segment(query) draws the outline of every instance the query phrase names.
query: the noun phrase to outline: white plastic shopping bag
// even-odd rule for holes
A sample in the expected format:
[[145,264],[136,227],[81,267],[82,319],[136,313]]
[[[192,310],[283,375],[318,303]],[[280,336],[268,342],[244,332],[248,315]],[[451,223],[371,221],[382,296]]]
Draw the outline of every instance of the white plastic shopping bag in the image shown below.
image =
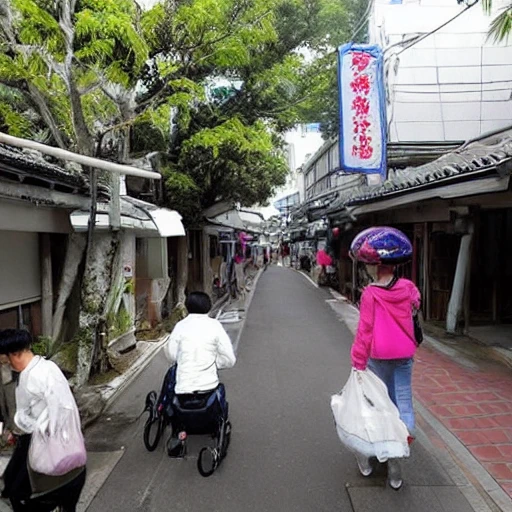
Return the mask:
[[85,466],[87,458],[83,435],[81,429],[79,411],[75,408],[61,408],[57,424],[54,428],[50,428],[50,423],[48,415],[48,408],[42,415],[43,417],[38,420],[38,425],[32,435],[28,458],[30,468],[36,472],[51,476],[62,476],[75,469]]
[[408,457],[410,453],[407,439],[409,434],[407,428],[400,418],[398,410],[389,397],[386,386],[374,373],[369,370],[360,371],[353,369],[347,382],[341,392],[331,397],[331,406],[334,417],[338,435],[342,443],[351,450],[367,457],[376,457],[381,463],[390,458],[399,458]]

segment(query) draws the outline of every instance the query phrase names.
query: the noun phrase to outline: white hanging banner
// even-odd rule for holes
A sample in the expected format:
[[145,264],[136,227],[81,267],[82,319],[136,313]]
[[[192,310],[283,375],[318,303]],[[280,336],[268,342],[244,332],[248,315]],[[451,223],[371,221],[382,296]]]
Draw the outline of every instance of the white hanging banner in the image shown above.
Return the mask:
[[385,179],[387,174],[386,163],[386,146],[387,138],[385,93],[383,79],[383,56],[380,47],[376,46],[348,44],[339,48],[339,63],[338,68],[340,119],[340,171],[345,172],[379,174]]

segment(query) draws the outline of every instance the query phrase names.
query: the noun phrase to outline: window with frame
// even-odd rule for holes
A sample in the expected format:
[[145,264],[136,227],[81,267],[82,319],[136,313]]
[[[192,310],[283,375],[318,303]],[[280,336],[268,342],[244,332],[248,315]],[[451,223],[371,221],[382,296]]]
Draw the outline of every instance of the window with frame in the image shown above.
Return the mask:
[[33,303],[22,304],[2,310],[0,310],[0,329],[23,329],[27,330],[35,337],[40,336],[42,332],[41,305],[41,301],[31,302]]

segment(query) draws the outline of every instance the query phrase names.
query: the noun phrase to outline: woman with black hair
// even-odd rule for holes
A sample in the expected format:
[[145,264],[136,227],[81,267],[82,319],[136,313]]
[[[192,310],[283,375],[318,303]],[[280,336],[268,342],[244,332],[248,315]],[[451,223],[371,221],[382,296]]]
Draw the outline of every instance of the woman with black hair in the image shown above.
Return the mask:
[[175,394],[188,394],[213,390],[219,385],[218,369],[230,368],[234,366],[236,359],[230,339],[220,322],[208,315],[212,306],[209,296],[202,292],[191,292],[186,300],[185,305],[189,315],[176,325],[165,347],[165,352],[168,359],[172,364],[177,363],[176,381]]
[[[16,411],[14,421],[21,434],[15,436],[16,443],[15,450],[4,473],[4,489],[1,496],[9,499],[14,511],[25,511],[50,512],[60,505],[62,512],[75,512],[80,495],[85,482],[86,473],[85,466],[86,458],[77,406],[66,379],[56,364],[34,354],[31,349],[32,339],[30,334],[23,330],[8,329],[0,332],[0,354],[6,355],[13,370],[20,374],[16,390]],[[29,454],[32,449],[36,454],[37,446],[32,446],[35,440],[46,439],[47,443],[41,448],[47,451],[48,457],[44,457],[50,470],[46,473],[42,472],[42,457],[32,461]],[[65,443],[58,444],[62,434],[77,441],[73,446]]]
[[[165,353],[170,363],[176,365],[169,370],[175,375],[174,393],[181,401],[195,400],[200,396],[204,397],[215,392],[225,421],[228,416],[228,408],[224,385],[219,381],[218,370],[235,366],[236,359],[230,339],[220,322],[208,315],[212,306],[209,296],[202,292],[193,292],[187,297],[185,305],[189,313],[187,317],[176,325],[165,347]],[[173,436],[170,440],[168,452],[171,457],[181,457],[183,453],[183,443],[186,436],[186,432],[173,432]]]

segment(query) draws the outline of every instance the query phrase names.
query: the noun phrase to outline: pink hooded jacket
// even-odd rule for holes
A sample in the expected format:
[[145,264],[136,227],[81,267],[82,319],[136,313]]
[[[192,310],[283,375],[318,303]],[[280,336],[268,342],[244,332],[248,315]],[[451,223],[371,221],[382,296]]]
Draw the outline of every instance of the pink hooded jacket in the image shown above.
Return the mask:
[[354,343],[351,351],[352,363],[355,368],[362,370],[366,368],[369,358],[389,360],[394,359],[411,358],[415,353],[417,346],[415,341],[412,314],[413,308],[420,309],[420,294],[414,283],[406,279],[399,279],[390,289],[373,285],[367,286],[363,291],[360,308],[360,318]]

